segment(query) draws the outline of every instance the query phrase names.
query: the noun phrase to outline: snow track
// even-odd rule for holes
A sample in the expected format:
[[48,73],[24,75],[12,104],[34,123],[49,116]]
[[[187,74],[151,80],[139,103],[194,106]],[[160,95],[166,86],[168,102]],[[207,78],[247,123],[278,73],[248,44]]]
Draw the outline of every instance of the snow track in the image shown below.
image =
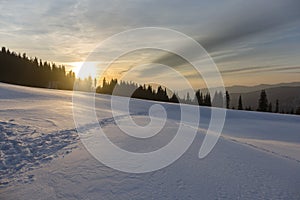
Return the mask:
[[76,147],[78,137],[76,129],[56,131],[52,133],[41,133],[29,126],[19,125],[8,122],[0,122],[0,152],[1,156],[0,169],[0,183],[2,187],[10,184],[10,181],[26,182],[31,181],[33,177],[32,175],[27,176],[22,176],[22,173],[28,171],[38,168],[39,166],[52,160],[52,159],[61,155],[70,153],[72,149]]

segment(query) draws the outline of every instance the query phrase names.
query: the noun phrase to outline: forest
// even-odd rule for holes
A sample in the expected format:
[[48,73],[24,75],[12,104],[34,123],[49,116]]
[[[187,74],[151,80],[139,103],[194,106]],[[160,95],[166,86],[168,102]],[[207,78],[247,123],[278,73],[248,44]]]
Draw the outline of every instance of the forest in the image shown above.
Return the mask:
[[175,92],[168,95],[167,89],[161,86],[154,88],[150,85],[141,85],[131,82],[119,81],[116,79],[112,79],[108,81],[104,77],[101,84],[99,84],[97,78],[93,80],[90,76],[84,79],[76,78],[75,74],[72,70],[67,72],[65,66],[56,64],[52,62],[42,61],[41,59],[28,57],[25,53],[22,54],[13,52],[3,46],[0,53],[0,82],[15,84],[19,85],[52,89],[71,90],[75,89],[77,90],[89,92],[94,91],[97,93],[121,96],[125,96],[135,98],[165,102],[190,104],[203,106],[224,107],[228,109],[235,109],[242,110],[279,113],[296,114],[300,114],[300,107],[287,111],[280,110],[280,103],[277,99],[273,107],[273,102],[269,102],[265,90],[262,90],[258,101],[257,109],[249,107],[243,105],[242,95],[239,96],[237,107],[229,107],[230,103],[230,95],[227,90],[225,94],[217,91],[212,98],[209,92],[204,93],[197,89],[194,94],[190,95],[188,92],[184,98],[180,98]]

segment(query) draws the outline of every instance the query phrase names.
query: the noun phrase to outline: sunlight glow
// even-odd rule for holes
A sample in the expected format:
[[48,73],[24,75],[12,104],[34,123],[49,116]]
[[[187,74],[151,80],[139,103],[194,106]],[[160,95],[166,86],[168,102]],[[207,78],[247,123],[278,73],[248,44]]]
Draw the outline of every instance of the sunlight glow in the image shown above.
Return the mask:
[[96,78],[99,70],[99,63],[97,62],[69,62],[71,63],[66,63],[70,66],[70,70],[71,70],[76,73],[76,77],[83,79],[88,77],[91,76],[92,78]]

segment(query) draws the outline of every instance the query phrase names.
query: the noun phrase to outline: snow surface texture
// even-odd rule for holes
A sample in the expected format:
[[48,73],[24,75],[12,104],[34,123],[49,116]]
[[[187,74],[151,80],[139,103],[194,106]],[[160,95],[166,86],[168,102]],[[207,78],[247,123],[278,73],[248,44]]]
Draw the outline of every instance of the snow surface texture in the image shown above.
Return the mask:
[[[104,165],[92,157],[83,146],[80,141],[75,129],[72,112],[72,92],[24,87],[5,84],[0,83],[0,199],[153,199],[300,199],[300,120],[299,116],[239,111],[228,111],[222,136],[211,153],[203,159],[198,159],[198,152],[204,138],[209,120],[209,108],[201,108],[200,127],[194,127],[198,133],[192,145],[184,155],[171,165],[158,171],[142,174],[134,174],[119,172]],[[180,118],[178,105],[163,103],[158,103],[165,107],[168,113],[168,120],[160,133],[148,139],[136,139],[124,134],[116,125],[115,120],[119,120],[125,124],[129,116],[122,116],[117,119],[112,118],[110,110],[110,96],[104,95],[96,95],[96,106],[99,123],[111,141],[120,147],[129,151],[138,152],[148,152],[156,150],[167,144],[175,135]],[[143,126],[149,123],[148,108],[156,102],[137,100],[132,100],[130,110],[134,121],[138,124]],[[93,125],[86,124],[85,130],[93,129]],[[81,98],[88,98],[86,94],[80,93]]]

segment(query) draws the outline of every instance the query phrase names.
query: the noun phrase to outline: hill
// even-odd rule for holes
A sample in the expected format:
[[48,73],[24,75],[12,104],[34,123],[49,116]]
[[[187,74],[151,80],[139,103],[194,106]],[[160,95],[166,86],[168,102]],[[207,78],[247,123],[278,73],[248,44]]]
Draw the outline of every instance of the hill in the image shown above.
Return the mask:
[[[111,97],[120,104],[128,98],[99,94],[95,94],[95,101],[97,117],[99,124],[109,140],[124,150],[140,153],[145,153],[158,150],[168,144],[174,137],[180,124],[190,130],[196,130],[197,134],[192,144],[180,158],[170,165],[157,171],[139,174],[122,172],[109,167],[99,161],[89,153],[78,136],[74,123],[72,111],[72,91],[53,90],[18,86],[0,83],[0,145],[1,149],[0,176],[0,199],[73,199],[214,199],[299,199],[300,171],[300,116],[291,115],[228,110],[222,134],[213,150],[203,159],[198,158],[199,149],[205,137],[210,118],[210,107],[201,107],[190,105],[185,105],[193,110],[200,109],[200,124],[190,123],[185,119],[181,120],[180,105],[136,99],[131,99],[130,106],[130,112],[126,116],[117,110],[117,117],[113,118],[111,111]],[[123,124],[137,136],[143,132],[136,131],[130,119],[142,126],[147,125],[149,121],[149,108],[157,103],[159,108],[164,108],[168,114],[163,127],[156,135],[146,139],[133,137],[123,133],[117,123]],[[85,130],[88,138],[96,131],[95,127],[88,123],[79,130]],[[93,96],[88,93],[73,94],[83,102]],[[125,163],[124,159],[117,159],[111,154],[111,161],[121,165]],[[150,110],[157,120],[162,120],[164,115],[159,115],[155,109]],[[78,107],[83,115],[89,107],[85,105]],[[191,135],[187,133],[182,136],[183,141],[190,139]],[[134,169],[142,168],[146,162],[140,162]],[[188,118],[193,120],[196,116],[191,112]],[[101,146],[101,151],[110,154],[105,147]],[[156,125],[146,130],[152,131],[157,130]],[[162,163],[168,156],[157,161]],[[93,142],[103,142],[99,140]]]

